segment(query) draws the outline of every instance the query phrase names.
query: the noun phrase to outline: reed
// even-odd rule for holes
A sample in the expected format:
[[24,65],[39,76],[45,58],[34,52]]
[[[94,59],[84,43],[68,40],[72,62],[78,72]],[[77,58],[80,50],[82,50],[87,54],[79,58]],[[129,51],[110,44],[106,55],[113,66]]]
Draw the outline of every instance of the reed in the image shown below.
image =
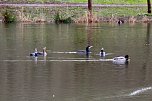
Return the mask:
[[141,21],[145,23],[152,21],[147,17],[149,16],[144,16]]
[[[89,20],[90,13],[87,11],[85,11],[85,15],[82,16],[74,20],[75,23],[90,23]],[[98,23],[99,21],[99,19],[96,14],[93,14],[90,19],[91,19],[91,23]]]
[[133,16],[129,17],[128,23],[129,21],[129,23],[133,23],[137,22],[137,20],[134,16]]

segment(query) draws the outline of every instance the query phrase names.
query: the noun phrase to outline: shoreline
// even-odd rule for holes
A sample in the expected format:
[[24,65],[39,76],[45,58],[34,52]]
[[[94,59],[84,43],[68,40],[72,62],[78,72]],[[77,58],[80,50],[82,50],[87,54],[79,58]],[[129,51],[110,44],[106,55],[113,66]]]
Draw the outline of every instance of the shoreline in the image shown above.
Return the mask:
[[[96,19],[98,20],[94,20],[90,23],[118,23],[120,21],[122,21],[124,23],[148,23],[152,22],[152,17],[143,16],[139,17],[141,16],[134,16],[130,17],[117,17],[113,18],[107,17]],[[45,23],[47,24],[48,23],[55,23],[55,21],[50,21],[52,20],[48,21],[39,19],[34,21],[30,20],[16,21],[16,23],[41,23],[39,24],[43,23],[41,24]],[[81,19],[83,20],[79,20],[71,22],[72,23],[89,23],[88,21]],[[3,20],[4,19],[0,19],[0,23],[4,23]],[[67,23],[66,23],[64,24],[69,24]],[[120,24],[122,24],[121,22]]]
[[[12,14],[16,16],[16,20],[17,22],[21,22],[46,23],[44,22],[49,23],[54,22],[55,17],[58,12],[61,19],[66,19],[70,17],[74,23],[87,23],[87,18],[88,20],[87,14],[88,16],[87,6],[89,5],[85,4],[63,4],[65,3],[59,4],[2,4],[0,2],[0,21],[1,23],[3,18],[2,13],[6,11],[7,9],[11,11]],[[93,4],[93,16],[92,18],[94,23],[109,22],[118,22],[119,20],[123,20],[123,22],[128,22],[132,23],[137,22],[152,22],[152,15],[149,15],[146,13],[147,7],[145,4],[137,5],[115,5],[117,4],[109,5]]]

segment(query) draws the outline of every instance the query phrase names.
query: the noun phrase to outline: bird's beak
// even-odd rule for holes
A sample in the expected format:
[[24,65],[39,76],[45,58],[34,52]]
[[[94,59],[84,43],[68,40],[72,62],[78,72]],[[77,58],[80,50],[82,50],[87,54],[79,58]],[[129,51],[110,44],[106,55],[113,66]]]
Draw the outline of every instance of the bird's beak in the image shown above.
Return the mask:
[[88,47],[90,48],[94,47],[92,46]]

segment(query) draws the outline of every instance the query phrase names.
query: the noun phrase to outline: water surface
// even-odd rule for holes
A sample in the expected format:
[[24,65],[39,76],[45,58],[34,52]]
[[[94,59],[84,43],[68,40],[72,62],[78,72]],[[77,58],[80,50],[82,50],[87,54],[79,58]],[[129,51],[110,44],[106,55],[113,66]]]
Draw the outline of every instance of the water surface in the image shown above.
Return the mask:
[[[144,23],[134,24],[125,24],[121,25],[104,23],[100,24],[94,24],[90,25],[82,24],[63,24],[59,25],[51,24],[28,24],[22,23],[12,24],[6,25],[1,23],[0,26],[0,100],[5,101],[152,101],[151,93],[152,95],[152,59],[152,50],[151,46],[152,42],[152,30],[151,32],[152,25]],[[111,59],[116,56],[129,54],[131,61],[126,65],[121,65],[113,64],[112,61],[100,61],[101,57],[97,55],[102,47],[104,48],[106,52],[110,54],[104,58],[106,60]],[[43,47],[47,47],[47,51],[48,55],[45,57],[41,57],[35,58],[28,56],[36,48],[41,51]],[[77,50],[84,50],[87,45],[93,45],[92,52],[89,57],[85,57],[87,55],[77,54]]]

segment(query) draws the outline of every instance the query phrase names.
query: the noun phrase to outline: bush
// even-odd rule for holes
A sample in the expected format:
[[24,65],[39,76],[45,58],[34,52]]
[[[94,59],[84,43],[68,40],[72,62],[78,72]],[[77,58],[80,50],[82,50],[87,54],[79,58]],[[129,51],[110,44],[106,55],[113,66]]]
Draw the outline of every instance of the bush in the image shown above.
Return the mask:
[[54,19],[56,24],[63,23],[71,23],[72,21],[71,17],[65,18],[64,19],[60,16],[59,12],[57,12]]
[[7,23],[11,23],[16,21],[16,18],[12,11],[8,10],[5,10],[3,14],[2,13],[3,17],[3,22]]

